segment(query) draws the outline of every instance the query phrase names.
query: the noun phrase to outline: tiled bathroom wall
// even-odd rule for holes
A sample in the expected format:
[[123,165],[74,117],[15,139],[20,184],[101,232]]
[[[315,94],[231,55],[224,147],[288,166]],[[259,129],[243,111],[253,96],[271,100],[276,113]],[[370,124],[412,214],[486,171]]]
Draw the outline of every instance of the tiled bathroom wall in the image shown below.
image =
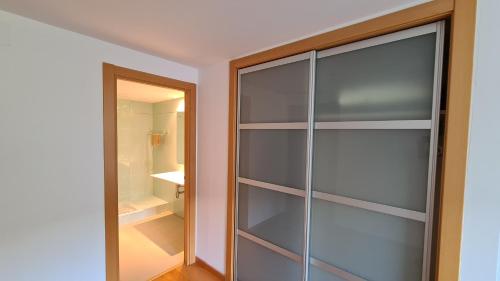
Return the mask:
[[[136,202],[156,197],[162,199],[167,202],[163,209],[169,210],[183,217],[184,209],[184,194],[176,198],[176,186],[172,183],[151,177],[151,174],[182,170],[184,169],[177,154],[177,120],[178,110],[184,99],[180,98],[156,103],[146,103],[119,99],[117,103],[118,156],[118,172],[119,202]],[[159,146],[152,146],[150,135],[153,132],[162,134]]]
[[[153,104],[153,130],[166,133],[167,134],[163,137],[159,146],[154,147],[153,159],[154,173],[157,173],[182,170],[184,169],[183,165],[178,163],[177,154],[177,111],[184,98],[179,98]],[[175,184],[165,181],[157,179],[154,179],[154,195],[166,201],[167,201],[171,210],[178,215],[183,217],[184,203],[183,205],[184,195],[182,194],[178,200],[175,196]]]
[[152,148],[150,142],[149,134],[153,128],[153,105],[148,103],[139,102],[124,100],[118,100],[117,105],[118,154],[118,173],[119,201],[132,201],[140,199],[153,194],[153,181],[150,175],[153,169],[152,152]]

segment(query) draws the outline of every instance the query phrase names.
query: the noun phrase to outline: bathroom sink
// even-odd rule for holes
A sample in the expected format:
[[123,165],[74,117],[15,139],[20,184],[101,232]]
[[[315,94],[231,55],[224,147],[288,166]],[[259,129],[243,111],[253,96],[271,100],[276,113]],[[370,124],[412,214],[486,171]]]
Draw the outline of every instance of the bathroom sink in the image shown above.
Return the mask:
[[184,186],[184,172],[182,171],[172,171],[174,172],[169,172],[153,174],[151,175],[152,177],[171,182],[178,185]]

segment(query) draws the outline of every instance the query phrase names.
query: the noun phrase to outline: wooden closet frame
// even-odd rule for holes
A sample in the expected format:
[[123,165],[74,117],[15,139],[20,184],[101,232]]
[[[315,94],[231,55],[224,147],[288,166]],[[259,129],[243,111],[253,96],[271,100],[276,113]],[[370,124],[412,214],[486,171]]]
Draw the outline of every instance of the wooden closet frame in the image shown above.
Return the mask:
[[459,280],[460,255],[465,179],[468,143],[469,118],[473,65],[474,38],[475,32],[476,0],[435,0],[429,2],[349,26],[345,27],[237,59],[231,61],[229,71],[229,128],[228,151],[228,181],[226,259],[226,281],[233,281],[234,266],[235,195],[236,151],[238,80],[238,69],[314,50],[322,50],[421,25],[449,18],[451,24],[451,28],[448,76],[447,110],[445,126],[443,170],[441,180],[441,196],[439,213],[435,279],[439,281]]
[[147,73],[113,65],[103,62],[103,117],[104,161],[105,234],[106,252],[106,281],[119,281],[119,235],[118,212],[117,147],[117,79],[122,79],[157,86],[170,88],[183,91],[185,100],[185,122],[184,154],[185,164],[184,229],[184,265],[190,265],[195,263],[195,230],[196,214],[195,210],[196,202],[196,84]]

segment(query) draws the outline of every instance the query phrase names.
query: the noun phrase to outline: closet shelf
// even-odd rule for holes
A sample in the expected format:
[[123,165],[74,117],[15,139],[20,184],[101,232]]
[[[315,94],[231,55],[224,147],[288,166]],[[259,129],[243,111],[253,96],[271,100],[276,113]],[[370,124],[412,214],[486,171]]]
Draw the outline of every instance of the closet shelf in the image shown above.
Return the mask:
[[244,231],[238,229],[238,235],[247,239],[277,253],[290,259],[298,263],[300,263],[302,259],[302,256],[283,248],[276,245],[272,243],[258,237]]
[[[238,229],[237,232],[238,235],[248,240],[276,253],[288,258],[298,263],[302,263],[303,258],[302,256],[283,248],[276,245],[270,242],[260,238],[242,230]],[[330,264],[327,263],[312,257],[310,259],[310,264],[327,272],[329,272],[344,279],[348,281],[367,281],[364,279]]]
[[312,257],[310,259],[310,264],[324,271],[331,273],[344,279],[344,280],[351,281],[366,281],[366,279],[361,278],[353,274],[339,268]]
[[[324,122],[315,122],[315,129],[431,129],[432,125],[432,120],[386,120],[384,121],[346,121]],[[292,122],[288,123],[244,123],[239,125],[240,130],[257,129],[268,129],[277,130],[281,129],[285,130],[296,129],[307,129],[307,122]]]
[[243,222],[239,223],[238,229],[265,240],[298,255],[302,255],[304,234],[302,225],[298,224],[299,221],[297,219],[303,216],[303,209],[299,208],[292,208],[290,207],[275,213],[271,216],[263,221],[251,226],[247,225]]
[[426,213],[410,210],[372,202],[350,198],[348,197],[315,191],[313,191],[312,196],[313,198],[327,201],[348,206],[353,207],[364,209],[366,210],[380,213],[404,218],[422,222],[426,222]]
[[432,124],[432,120],[388,120],[386,121],[352,121],[330,122],[315,122],[315,129],[431,129]]
[[[364,209],[369,211],[381,213],[421,222],[426,222],[426,213],[402,208],[392,206],[348,197],[316,191],[312,191],[312,198],[323,200],[343,205]],[[293,195],[301,197],[305,197],[305,190],[298,189],[255,180],[239,177],[237,182],[256,187],[274,191]]]
[[237,182],[241,183],[256,187],[262,188],[274,191],[285,193],[302,197],[305,197],[305,190],[278,185],[260,181],[250,179],[241,177],[239,177]]
[[307,129],[307,122],[293,122],[289,123],[244,123],[239,125],[240,130],[241,129]]

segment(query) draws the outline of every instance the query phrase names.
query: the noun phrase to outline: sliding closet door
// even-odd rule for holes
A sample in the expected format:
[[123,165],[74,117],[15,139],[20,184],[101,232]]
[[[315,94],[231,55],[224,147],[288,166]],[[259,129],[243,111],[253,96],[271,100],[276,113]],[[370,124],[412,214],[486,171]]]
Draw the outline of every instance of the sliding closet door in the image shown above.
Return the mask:
[[239,75],[238,165],[237,170],[236,268],[235,273],[238,281],[298,281],[303,279],[303,262],[305,223],[306,165],[308,155],[307,126],[309,109],[311,54],[304,54],[240,70]]
[[429,274],[434,178],[438,126],[444,23],[435,23],[318,52],[311,52],[239,70],[236,188],[235,277],[238,281],[332,281],[349,280],[400,281],[427,281]]
[[312,164],[312,180],[309,252],[309,281],[361,280],[396,281],[419,281],[428,279],[434,176],[434,169],[438,118],[443,27],[441,23],[428,25],[319,52],[316,64],[314,121],[314,142]]

